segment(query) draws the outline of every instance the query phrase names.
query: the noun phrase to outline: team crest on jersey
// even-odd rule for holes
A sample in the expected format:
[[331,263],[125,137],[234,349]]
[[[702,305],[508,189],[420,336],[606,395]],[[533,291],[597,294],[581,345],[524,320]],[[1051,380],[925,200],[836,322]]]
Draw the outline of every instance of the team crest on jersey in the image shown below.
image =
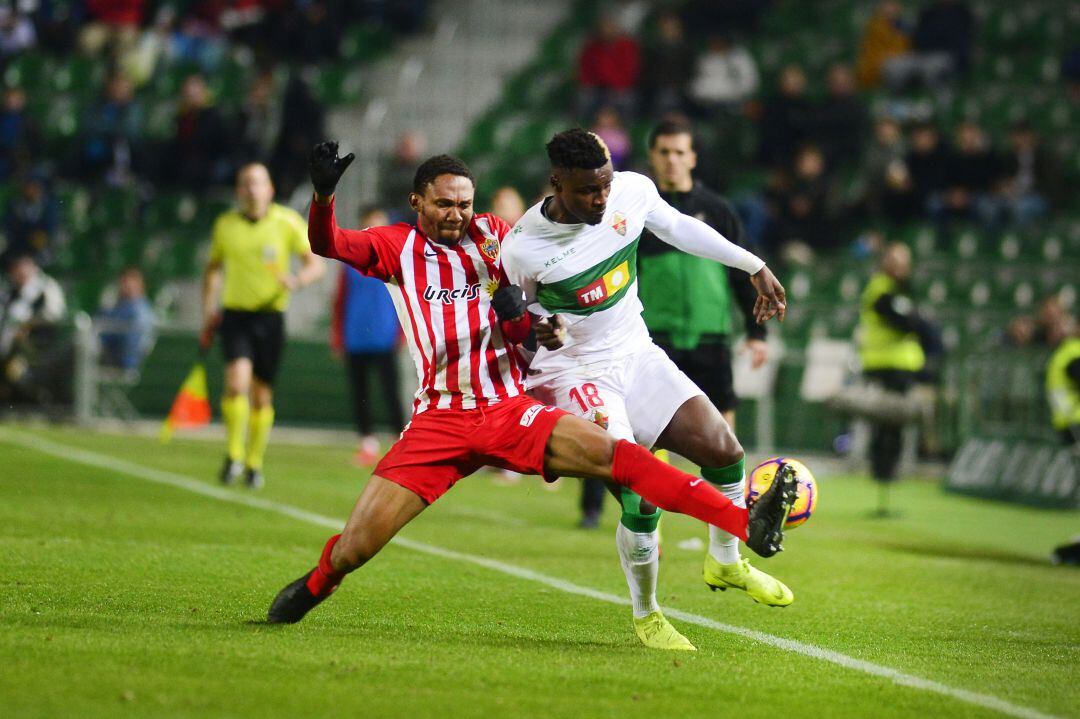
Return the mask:
[[490,260],[495,261],[498,259],[500,251],[500,245],[497,239],[493,237],[485,237],[484,241],[480,244],[480,249]]
[[609,429],[609,416],[600,410],[594,410],[593,414],[590,421],[605,430]]
[[611,227],[622,236],[625,236],[627,231],[627,218],[620,212],[615,212],[613,216],[613,221]]

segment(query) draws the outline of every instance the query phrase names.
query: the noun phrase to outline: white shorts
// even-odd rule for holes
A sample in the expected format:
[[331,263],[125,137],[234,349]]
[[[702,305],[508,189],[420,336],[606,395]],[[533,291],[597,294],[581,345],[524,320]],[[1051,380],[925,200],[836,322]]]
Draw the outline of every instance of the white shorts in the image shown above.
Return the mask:
[[662,349],[650,343],[631,355],[581,365],[579,369],[564,371],[539,383],[535,378],[530,383],[530,394],[543,403],[563,409],[600,425],[617,438],[633,441],[651,449],[679,408],[688,400],[703,393],[670,359]]

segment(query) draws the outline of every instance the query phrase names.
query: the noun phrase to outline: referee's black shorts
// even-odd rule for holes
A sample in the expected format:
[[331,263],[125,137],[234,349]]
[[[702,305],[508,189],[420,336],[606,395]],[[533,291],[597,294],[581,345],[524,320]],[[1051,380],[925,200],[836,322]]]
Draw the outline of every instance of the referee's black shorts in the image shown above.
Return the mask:
[[656,332],[654,340],[680,369],[699,387],[716,407],[722,412],[733,410],[739,405],[734,389],[731,348],[725,335],[708,335],[703,337],[696,348],[688,350],[675,349],[664,335]]
[[224,309],[220,329],[223,351],[227,363],[240,358],[248,358],[252,363],[254,376],[266,384],[272,386],[277,375],[284,346],[284,313],[275,311],[259,312]]

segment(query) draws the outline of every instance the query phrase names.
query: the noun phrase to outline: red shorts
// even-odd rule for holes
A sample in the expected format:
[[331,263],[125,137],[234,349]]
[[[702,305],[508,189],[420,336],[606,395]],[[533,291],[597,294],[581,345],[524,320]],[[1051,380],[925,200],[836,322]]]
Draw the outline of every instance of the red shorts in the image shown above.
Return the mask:
[[557,421],[568,412],[544,405],[527,396],[516,396],[484,408],[467,410],[431,409],[413,417],[400,438],[376,466],[374,473],[414,492],[430,504],[444,494],[459,480],[488,465],[526,474],[543,475],[546,445]]

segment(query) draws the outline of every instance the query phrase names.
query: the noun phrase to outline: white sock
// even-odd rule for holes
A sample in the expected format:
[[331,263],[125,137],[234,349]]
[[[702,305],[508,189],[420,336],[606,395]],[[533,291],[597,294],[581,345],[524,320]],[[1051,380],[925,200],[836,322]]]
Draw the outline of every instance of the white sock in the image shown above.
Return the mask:
[[[733,564],[739,561],[740,557],[739,550],[739,538],[716,526],[709,525],[709,553],[717,561],[722,564]],[[737,506],[746,508],[745,495],[745,482],[740,482],[736,484],[713,485]]]
[[633,532],[619,522],[616,533],[616,543],[621,563],[630,592],[635,618],[642,618],[659,609],[656,597],[656,589],[659,561],[659,534],[657,530],[645,533]]

